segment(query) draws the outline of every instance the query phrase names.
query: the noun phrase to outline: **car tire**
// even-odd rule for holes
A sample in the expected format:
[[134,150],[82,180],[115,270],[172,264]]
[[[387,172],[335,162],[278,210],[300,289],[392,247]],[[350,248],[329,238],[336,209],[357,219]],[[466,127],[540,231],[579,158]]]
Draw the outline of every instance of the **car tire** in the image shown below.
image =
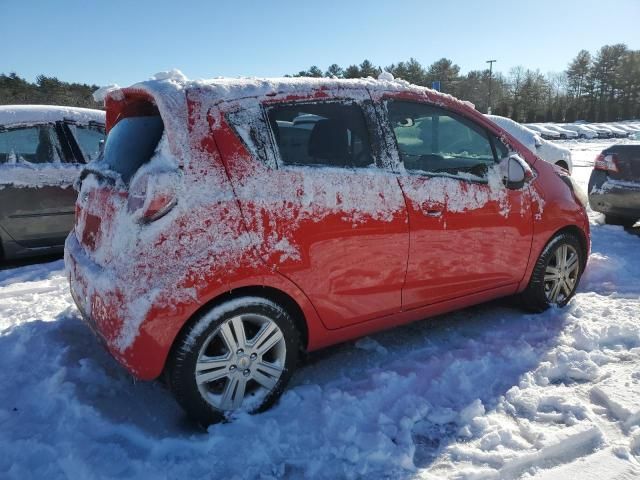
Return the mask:
[[632,227],[636,223],[636,219],[605,214],[604,219],[605,224],[609,225],[613,225],[627,227]]
[[537,260],[527,287],[521,294],[522,303],[527,309],[536,312],[541,312],[552,306],[564,307],[575,293],[586,263],[584,251],[578,239],[574,235],[567,233],[561,233],[551,239],[545,247]]
[[296,367],[301,347],[299,334],[290,315],[280,306],[267,299],[259,297],[241,297],[217,305],[197,317],[181,334],[175,344],[167,364],[165,379],[178,402],[192,419],[203,426],[227,420],[235,412],[242,411],[253,413],[264,411],[275,403],[284,390]]

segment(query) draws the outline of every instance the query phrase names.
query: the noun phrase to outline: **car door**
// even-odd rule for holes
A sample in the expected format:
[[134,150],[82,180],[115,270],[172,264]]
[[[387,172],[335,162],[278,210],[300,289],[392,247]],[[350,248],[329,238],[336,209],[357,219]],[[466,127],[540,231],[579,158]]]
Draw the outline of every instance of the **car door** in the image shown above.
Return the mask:
[[532,237],[533,220],[528,186],[509,190],[503,183],[503,161],[509,154],[507,147],[485,127],[459,113],[424,101],[387,99],[384,104],[398,157],[405,170],[399,179],[407,204],[410,228],[410,249],[406,281],[403,291],[403,309],[410,309],[513,285],[514,291],[524,274],[528,260]]
[[262,163],[245,161],[243,152],[226,150],[232,143],[224,139],[224,131],[218,130],[216,141],[223,155],[249,230],[263,247],[264,259],[301,288],[313,304],[326,327],[334,329],[399,312],[408,252],[408,224],[404,199],[394,173],[384,169],[380,162],[379,124],[366,91],[349,91],[349,98],[342,97],[325,90],[315,96],[276,95],[247,113],[246,103],[236,119],[232,113],[226,117],[241,130],[247,128],[248,118],[262,119],[244,139],[249,146],[258,137],[267,145]]
[[79,167],[68,148],[59,124],[42,124],[36,125],[8,127],[0,131],[0,225],[11,238],[21,246],[29,248],[39,248],[63,245],[66,236],[73,226],[74,208],[76,193],[72,185],[79,172]]

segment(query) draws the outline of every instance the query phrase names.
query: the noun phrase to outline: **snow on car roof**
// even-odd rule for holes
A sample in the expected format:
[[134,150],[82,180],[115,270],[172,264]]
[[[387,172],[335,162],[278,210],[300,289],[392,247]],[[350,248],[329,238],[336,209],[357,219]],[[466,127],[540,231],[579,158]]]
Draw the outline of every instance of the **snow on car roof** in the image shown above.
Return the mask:
[[105,112],[101,110],[76,107],[41,105],[4,105],[0,107],[0,125],[4,126],[11,125],[20,125],[52,122],[66,120],[73,120],[80,123],[96,122],[101,124],[105,124]]
[[363,94],[363,99],[370,99],[369,92],[384,92],[388,91],[409,92],[429,96],[430,101],[444,106],[456,104],[465,109],[475,111],[471,105],[452,96],[424,87],[411,84],[405,80],[389,79],[392,75],[383,75],[378,80],[371,77],[354,79],[296,77],[266,78],[240,77],[235,78],[221,77],[205,80],[190,80],[177,69],[158,73],[149,80],[135,84],[130,87],[120,89],[112,88],[104,89],[106,103],[120,101],[126,93],[139,91],[150,95],[157,105],[164,122],[171,148],[176,152],[188,145],[186,127],[188,120],[187,96],[200,97],[201,101],[208,103],[212,106],[223,101],[231,101],[272,96],[277,94],[300,95],[307,95],[315,90],[329,90],[338,91],[343,90],[347,98],[354,98],[354,90],[367,89]]

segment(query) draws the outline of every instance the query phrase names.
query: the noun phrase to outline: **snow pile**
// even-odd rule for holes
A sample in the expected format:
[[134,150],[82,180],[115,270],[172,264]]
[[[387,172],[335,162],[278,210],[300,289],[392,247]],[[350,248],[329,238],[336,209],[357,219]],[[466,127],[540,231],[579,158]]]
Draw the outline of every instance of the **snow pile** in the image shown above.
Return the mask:
[[169,80],[177,82],[185,82],[189,79],[178,69],[175,68],[170,70],[166,71],[159,72],[152,76],[152,80],[161,81],[165,80]]
[[92,93],[92,98],[93,96],[94,101],[98,102],[103,103],[105,99],[108,94],[116,95],[115,91],[118,91],[121,87],[116,84],[111,84],[104,86],[100,87]]
[[377,76],[378,80],[387,81],[392,82],[390,81],[394,81],[394,76],[389,72],[385,70],[384,70]]

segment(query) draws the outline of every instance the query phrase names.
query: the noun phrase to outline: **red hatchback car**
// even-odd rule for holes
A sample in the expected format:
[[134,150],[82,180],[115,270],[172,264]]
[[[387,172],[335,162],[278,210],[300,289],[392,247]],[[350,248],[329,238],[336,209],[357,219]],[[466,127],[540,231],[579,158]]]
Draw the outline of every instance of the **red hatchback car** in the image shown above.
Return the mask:
[[589,227],[582,194],[563,171],[535,157],[527,148],[470,106],[451,97],[401,81],[308,79],[222,79],[192,82],[172,78],[146,82],[111,93],[106,99],[108,136],[102,156],[82,171],[75,226],[67,240],[65,257],[73,296],[84,318],[101,337],[112,354],[136,377],[147,380],[163,376],[181,404],[191,416],[204,424],[219,421],[237,409],[252,412],[264,410],[276,400],[294,371],[299,354],[408,322],[504,296],[519,294],[524,306],[536,310],[565,305],[574,293],[590,252]]

